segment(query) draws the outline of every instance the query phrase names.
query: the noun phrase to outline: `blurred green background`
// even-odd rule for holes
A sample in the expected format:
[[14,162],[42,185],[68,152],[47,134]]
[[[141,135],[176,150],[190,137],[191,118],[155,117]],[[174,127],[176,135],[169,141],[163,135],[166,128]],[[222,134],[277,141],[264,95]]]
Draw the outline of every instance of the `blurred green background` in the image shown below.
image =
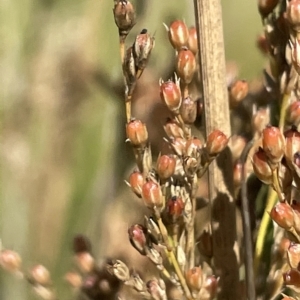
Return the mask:
[[[89,0],[84,1],[72,0],[0,0],[0,46],[1,144],[0,236],[4,247],[16,250],[23,257],[24,269],[41,262],[50,269],[55,283],[62,282],[63,274],[72,266],[71,244],[72,236],[79,232],[88,234],[94,245],[94,252],[101,258],[107,237],[102,229],[106,205],[113,203],[125,186],[123,181],[132,156],[124,144],[124,115],[122,97],[122,78],[120,64],[117,33],[112,14],[113,1]],[[236,61],[240,69],[240,77],[250,80],[260,75],[265,62],[255,47],[255,39],[261,29],[261,23],[256,8],[256,1],[223,0],[223,7],[225,40],[227,60]],[[170,71],[174,54],[167,41],[163,21],[167,24],[176,18],[184,19],[189,26],[194,24],[192,1],[135,0],[137,11],[137,23],[127,42],[132,42],[135,34],[145,27],[156,36],[156,46],[152,53],[148,70],[143,76],[143,83],[147,88],[147,81],[156,82]],[[33,299],[33,295],[27,285],[0,271],[0,299],[6,300]],[[62,299],[69,299],[68,289],[62,284],[56,285]]]

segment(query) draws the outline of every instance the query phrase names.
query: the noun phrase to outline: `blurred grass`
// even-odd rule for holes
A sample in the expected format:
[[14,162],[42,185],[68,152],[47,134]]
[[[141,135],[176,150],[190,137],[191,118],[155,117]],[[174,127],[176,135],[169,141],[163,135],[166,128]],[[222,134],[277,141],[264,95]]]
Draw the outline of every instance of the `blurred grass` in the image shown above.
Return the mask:
[[[106,203],[114,201],[123,184],[121,180],[130,159],[122,155],[124,122],[122,101],[119,97],[122,83],[117,35],[111,11],[114,1],[26,0],[1,0],[0,36],[2,40],[0,48],[1,115],[2,119],[1,134],[1,165],[2,169],[0,207],[0,236],[5,247],[14,249],[22,255],[25,267],[41,262],[51,269],[56,282],[60,282],[64,272],[71,266],[70,244],[72,236],[79,232],[88,234],[97,246],[99,240],[105,242],[106,236],[99,236]],[[237,61],[241,69],[241,76],[250,80],[260,73],[263,61],[255,48],[254,40],[261,27],[256,8],[256,2],[227,1],[224,5],[226,53],[228,59]],[[166,40],[166,35],[162,23],[167,23],[176,18],[185,19],[188,25],[193,25],[192,6],[190,1],[180,2],[146,1],[137,1],[138,21],[130,39],[145,26],[156,36],[156,46],[150,61],[150,67],[157,79],[165,73],[173,58],[173,54]],[[9,276],[0,276],[0,299],[33,299],[26,286]],[[100,247],[96,246],[95,253],[101,257]],[[65,292],[64,285],[58,289]],[[68,299],[66,295],[59,299]]]

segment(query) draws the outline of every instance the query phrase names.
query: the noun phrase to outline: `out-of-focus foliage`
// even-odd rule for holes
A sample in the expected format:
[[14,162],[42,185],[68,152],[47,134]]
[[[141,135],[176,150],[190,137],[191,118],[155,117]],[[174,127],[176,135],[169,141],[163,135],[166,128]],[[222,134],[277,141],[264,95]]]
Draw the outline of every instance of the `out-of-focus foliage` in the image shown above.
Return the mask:
[[[117,34],[112,15],[113,1],[90,0],[84,1],[56,0],[1,0],[0,34],[1,38],[0,54],[1,140],[1,162],[0,235],[3,245],[19,252],[25,268],[42,261],[50,270],[55,283],[62,282],[63,273],[71,266],[70,243],[73,233],[86,232],[100,249],[93,249],[101,257],[100,247],[107,237],[99,234],[106,203],[113,201],[123,185],[123,176],[131,157],[124,157],[124,118],[122,96],[122,83]],[[155,79],[170,73],[169,67],[173,61],[173,52],[167,42],[163,22],[167,23],[176,18],[185,19],[188,25],[194,24],[192,1],[175,1],[136,0],[138,23],[130,34],[129,43],[142,28],[147,28],[156,37],[156,46],[150,60],[150,66],[143,76],[146,85],[148,78]],[[226,52],[230,60],[237,60],[242,70],[242,75],[250,78],[259,73],[263,63],[255,49],[255,36],[259,32],[260,24],[255,4],[226,0],[224,4]],[[11,277],[2,274],[0,284],[0,299],[32,299],[32,295],[26,286]]]

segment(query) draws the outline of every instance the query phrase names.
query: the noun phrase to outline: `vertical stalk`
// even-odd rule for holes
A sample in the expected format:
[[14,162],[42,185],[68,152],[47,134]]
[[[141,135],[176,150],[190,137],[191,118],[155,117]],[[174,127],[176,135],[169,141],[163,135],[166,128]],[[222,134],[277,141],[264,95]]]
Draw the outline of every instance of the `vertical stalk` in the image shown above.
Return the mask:
[[[207,136],[213,129],[219,129],[229,136],[231,136],[230,119],[226,81],[225,58],[224,49],[221,4],[219,0],[194,0],[196,25],[198,36],[198,50],[201,80],[201,88],[204,101],[205,121],[205,131]],[[239,280],[238,271],[237,247],[236,224],[236,214],[235,205],[233,201],[232,164],[231,154],[229,148],[226,148],[217,159],[209,166],[209,190],[211,210],[211,225],[213,244],[213,253],[215,274],[220,277],[220,284],[221,290],[217,299],[238,299],[238,284]]]

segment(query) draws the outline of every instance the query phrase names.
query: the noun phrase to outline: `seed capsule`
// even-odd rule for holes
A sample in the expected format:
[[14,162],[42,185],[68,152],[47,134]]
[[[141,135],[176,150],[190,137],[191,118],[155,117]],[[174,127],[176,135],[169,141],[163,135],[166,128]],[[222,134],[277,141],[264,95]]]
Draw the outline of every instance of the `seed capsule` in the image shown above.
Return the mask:
[[132,245],[140,254],[145,255],[146,255],[147,249],[149,247],[149,243],[147,235],[147,230],[144,226],[139,224],[134,224],[136,225],[132,225],[128,230],[129,239]]
[[128,34],[129,32],[135,24],[136,23],[135,18],[135,13],[134,8],[130,1],[124,0],[118,0],[120,1],[115,1],[115,5],[114,6],[113,11],[115,22],[119,30],[119,36],[125,38]]
[[157,161],[157,172],[160,178],[163,179],[167,179],[174,175],[176,165],[176,161],[174,157],[169,155],[162,155],[161,157],[160,155]]
[[174,196],[168,200],[166,204],[166,211],[168,216],[172,223],[176,223],[180,217],[181,218],[183,215],[184,207],[184,203],[181,197]]
[[171,111],[175,114],[179,114],[179,109],[181,105],[182,98],[181,96],[181,92],[178,79],[173,82],[174,81],[168,80],[167,82],[163,82],[161,79],[160,84],[160,94],[162,101],[166,104],[170,111]]
[[285,140],[283,135],[279,129],[279,128],[271,126],[268,126],[263,130],[262,135],[262,140],[263,148],[271,164],[278,164],[281,160],[283,156],[285,147]]
[[202,267],[193,267],[186,272],[186,278],[187,284],[191,290],[198,291],[201,289],[203,280],[203,272],[201,268]]
[[168,29],[168,34],[170,42],[172,45],[176,50],[180,50],[182,47],[187,46],[187,44],[189,36],[189,31],[186,25],[183,21],[177,20],[173,22],[172,22],[169,28]]
[[196,55],[198,51],[198,45],[197,36],[197,32],[196,27],[193,26],[189,28],[189,32],[188,45],[189,50],[191,50],[192,51],[194,55]]
[[132,119],[126,126],[126,132],[128,140],[135,146],[141,146],[141,147],[146,145],[148,141],[148,134],[147,130],[146,125],[139,120],[135,119]]
[[291,268],[295,269],[298,267],[300,260],[300,244],[292,242],[291,243],[287,251],[287,254],[288,262]]
[[201,140],[195,137],[191,138],[186,141],[186,149],[185,153],[187,157],[188,156],[197,157],[198,155],[199,150],[203,147]]
[[2,250],[0,253],[0,266],[7,271],[11,272],[15,272],[19,270],[21,267],[21,262],[22,262],[21,258],[17,252],[10,250],[6,249],[8,250]]
[[256,133],[261,134],[263,130],[270,122],[270,112],[268,108],[266,109],[260,109],[255,112],[252,117],[251,123],[253,131],[253,133]]
[[194,55],[191,51],[186,48],[182,48],[178,53],[177,57],[176,70],[177,73],[180,78],[184,84],[188,84],[192,81],[196,68],[196,60]]
[[296,270],[294,269],[292,269],[284,273],[283,274],[283,280],[285,285],[291,285],[299,288],[300,286],[300,273]]
[[229,94],[230,108],[232,109],[238,106],[243,99],[247,96],[249,88],[248,86],[248,82],[244,80],[237,80],[230,86],[229,90]]
[[298,126],[300,123],[300,101],[296,101],[292,103],[291,104],[287,111],[287,118],[290,123],[296,126]]
[[163,198],[160,186],[157,182],[152,179],[149,179],[143,184],[142,189],[142,197],[146,206],[151,209],[156,208],[162,208],[164,203],[163,202]]
[[130,174],[129,181],[130,186],[133,192],[139,197],[141,197],[142,190],[142,186],[144,183],[144,179],[142,173],[137,170],[135,170]]
[[184,133],[182,128],[181,128],[176,120],[168,118],[164,126],[164,129],[166,133],[169,138],[178,138],[176,137],[182,138],[184,137]]
[[285,132],[285,138],[286,136],[285,143],[285,155],[286,161],[288,165],[292,170],[295,157],[295,155],[299,150],[300,152],[300,134],[297,129],[293,127],[289,130]]
[[215,131],[211,132],[207,138],[206,147],[207,151],[210,156],[215,156],[221,153],[226,147],[228,143],[228,139],[226,135],[222,132],[219,130],[213,130]]
[[291,229],[293,227],[294,223],[294,216],[293,211],[290,205],[286,203],[282,202],[280,203],[279,203],[273,207],[270,213],[271,218],[281,227],[287,230]]
[[197,102],[193,100],[190,96],[189,96],[184,99],[183,100],[180,109],[180,114],[185,124],[190,124],[190,125],[194,123],[197,117]]
[[288,2],[287,3],[287,8],[286,13],[287,19],[289,23],[293,29],[294,30],[298,32],[300,27],[300,1],[298,0],[292,0]]
[[252,160],[253,170],[255,174],[258,178],[260,180],[266,184],[272,184],[273,181],[272,176],[272,170],[269,164],[268,163],[268,158],[264,150],[260,147],[259,147],[258,151],[254,154]]

